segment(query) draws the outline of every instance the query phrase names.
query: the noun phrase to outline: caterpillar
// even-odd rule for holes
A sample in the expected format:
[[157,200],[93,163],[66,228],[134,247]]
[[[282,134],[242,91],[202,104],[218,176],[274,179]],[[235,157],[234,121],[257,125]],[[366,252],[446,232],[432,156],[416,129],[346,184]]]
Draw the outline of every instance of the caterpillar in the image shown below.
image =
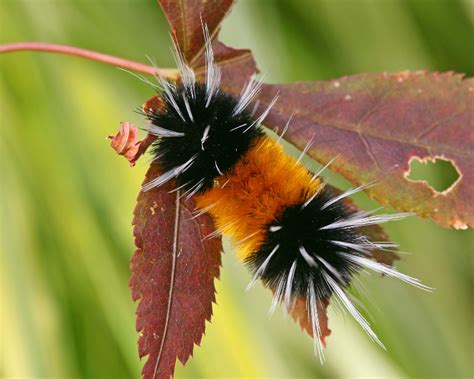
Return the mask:
[[229,236],[239,257],[250,270],[252,277],[249,288],[259,280],[275,294],[269,311],[273,312],[280,302],[290,309],[298,297],[305,299],[312,328],[315,353],[324,363],[323,342],[318,304],[335,297],[336,303],[347,310],[374,341],[384,347],[366,320],[353,304],[347,291],[354,277],[362,271],[371,271],[395,278],[425,290],[431,290],[419,281],[373,259],[372,252],[376,250],[392,250],[397,244],[372,241],[361,231],[361,227],[403,219],[408,213],[386,214],[351,210],[343,200],[371,185],[363,185],[343,193],[334,193],[321,178],[321,173],[331,162],[314,174],[309,171],[296,159],[286,154],[279,142],[289,125],[289,120],[278,141],[265,134],[262,124],[278,98],[277,95],[258,118],[249,108],[262,86],[262,82],[252,79],[244,87],[239,97],[232,96],[220,88],[221,70],[215,62],[208,30],[204,25],[206,67],[204,80],[200,82],[175,45],[175,55],[180,74],[180,81],[176,83],[158,77],[162,106],[145,110],[149,132],[157,137],[152,150],[153,158],[159,162],[162,173],[142,186],[142,191],[148,191],[173,179],[182,196],[195,197],[199,214],[206,212],[212,216],[216,227],[215,235]]

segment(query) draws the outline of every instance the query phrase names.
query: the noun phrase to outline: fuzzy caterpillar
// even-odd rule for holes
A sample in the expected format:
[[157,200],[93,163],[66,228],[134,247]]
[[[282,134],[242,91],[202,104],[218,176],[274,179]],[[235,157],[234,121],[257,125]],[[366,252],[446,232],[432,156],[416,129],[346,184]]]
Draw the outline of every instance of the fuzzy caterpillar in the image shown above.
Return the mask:
[[368,187],[362,186],[341,194],[333,194],[320,177],[321,171],[313,175],[296,160],[284,153],[282,146],[264,133],[262,123],[277,98],[256,118],[249,110],[249,105],[259,92],[261,82],[251,80],[237,98],[220,90],[220,68],[215,64],[209,34],[204,26],[206,54],[206,77],[203,83],[197,81],[193,72],[176,47],[176,58],[182,79],[177,84],[158,78],[163,105],[158,108],[144,111],[149,121],[149,132],[158,137],[153,150],[154,157],[159,163],[163,173],[143,186],[144,192],[174,179],[183,196],[194,196],[200,212],[207,212],[213,217],[217,233],[230,237],[240,258],[248,267],[253,275],[249,288],[259,279],[275,293],[271,311],[282,301],[290,309],[297,298],[305,299],[312,324],[315,352],[323,363],[323,345],[317,305],[335,296],[339,304],[347,310],[374,341],[384,346],[352,303],[346,291],[354,275],[366,270],[391,276],[423,289],[430,289],[415,279],[373,260],[371,252],[375,250],[390,250],[395,244],[372,242],[360,231],[360,227],[402,219],[409,214],[376,215],[372,212],[354,212],[345,206],[342,200]]

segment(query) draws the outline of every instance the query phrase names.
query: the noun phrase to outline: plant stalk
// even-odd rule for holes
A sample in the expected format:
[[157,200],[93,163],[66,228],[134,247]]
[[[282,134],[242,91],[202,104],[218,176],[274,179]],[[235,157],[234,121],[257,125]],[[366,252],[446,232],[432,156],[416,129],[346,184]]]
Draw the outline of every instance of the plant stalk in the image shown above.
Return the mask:
[[75,56],[103,63],[126,69],[131,71],[154,76],[158,75],[166,78],[175,79],[178,74],[178,70],[169,68],[160,68],[121,58],[93,51],[75,47],[63,45],[39,42],[19,42],[15,43],[0,45],[0,54],[19,51],[36,51]]

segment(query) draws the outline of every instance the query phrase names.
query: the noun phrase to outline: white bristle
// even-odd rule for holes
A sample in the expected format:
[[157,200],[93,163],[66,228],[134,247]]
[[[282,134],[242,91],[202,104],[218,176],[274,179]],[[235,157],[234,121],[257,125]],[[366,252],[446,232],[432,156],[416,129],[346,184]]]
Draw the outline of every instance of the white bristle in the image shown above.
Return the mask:
[[149,133],[158,137],[181,137],[185,135],[185,133],[177,132],[163,128],[153,124],[150,124],[148,130]]
[[331,205],[345,198],[353,195],[368,188],[372,187],[375,183],[367,183],[369,184],[362,185],[355,188],[349,190],[331,199],[324,204],[321,208],[323,210],[330,206]]
[[350,218],[343,220],[339,220],[332,223],[328,225],[321,227],[320,230],[336,229],[355,228],[382,223],[401,220],[409,216],[413,215],[413,213],[399,213],[395,214],[386,214],[366,217],[356,218]]
[[276,252],[279,248],[279,245],[276,245],[273,249],[269,255],[264,261],[260,267],[257,270],[251,280],[246,289],[247,291],[253,287],[258,278],[262,276],[271,259]]
[[341,301],[344,306],[352,317],[356,320],[366,333],[370,336],[372,340],[378,344],[384,349],[386,348],[371,328],[369,323],[365,319],[359,312],[351,302],[342,288],[327,274],[323,270],[323,276],[331,289],[332,289],[334,293]]
[[268,314],[269,317],[271,317],[275,311],[278,304],[281,300],[282,294],[286,283],[286,279],[283,275],[280,279],[271,304]]
[[204,144],[208,138],[211,125],[207,125],[203,133],[203,135],[201,139],[201,148],[204,152]]
[[232,115],[236,115],[242,112],[250,103],[256,96],[260,91],[263,84],[263,78],[257,81],[252,77],[247,84],[243,89],[238,102],[232,114]]
[[306,154],[309,150],[314,142],[315,135],[313,135],[309,141],[307,143],[301,153],[297,160],[296,159],[295,165],[299,164],[300,163],[302,159]]
[[414,286],[420,289],[428,291],[433,291],[433,288],[422,284],[420,280],[399,272],[395,269],[388,266],[371,260],[363,257],[358,256],[343,252],[338,253],[346,259],[356,264],[374,271],[381,274],[396,278],[404,282]]
[[292,295],[292,286],[297,264],[297,260],[294,260],[289,271],[287,279],[285,294],[285,304],[287,309],[290,310],[290,306]]
[[272,100],[263,113],[249,126],[244,130],[244,133],[251,129],[252,127],[260,125],[264,120],[267,116],[271,109],[279,98],[279,95],[276,95]]
[[322,336],[319,317],[318,308],[317,310],[318,302],[316,292],[313,280],[309,280],[308,289],[307,299],[309,299],[309,307],[307,307],[309,311],[310,315],[311,322],[313,334],[314,354],[318,356],[320,360],[321,364],[324,364],[325,360],[321,338]]
[[142,191],[145,192],[162,185],[176,177],[180,174],[188,169],[193,163],[196,156],[194,156],[183,164],[160,175],[142,186]]
[[316,268],[318,267],[318,265],[314,259],[307,251],[302,245],[301,247],[300,245],[299,250],[300,253],[308,264],[310,266]]
[[212,98],[217,92],[219,89],[221,77],[221,73],[220,69],[214,62],[214,55],[212,47],[212,42],[207,25],[203,25],[204,38],[205,46],[206,68],[206,107],[208,107]]

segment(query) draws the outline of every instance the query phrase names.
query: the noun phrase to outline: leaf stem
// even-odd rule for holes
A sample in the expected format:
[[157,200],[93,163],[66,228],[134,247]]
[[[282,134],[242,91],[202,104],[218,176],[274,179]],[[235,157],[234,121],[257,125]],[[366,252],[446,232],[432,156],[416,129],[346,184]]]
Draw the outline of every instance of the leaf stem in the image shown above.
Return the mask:
[[159,75],[168,78],[176,78],[179,70],[170,68],[160,68],[121,58],[93,51],[75,47],[64,45],[39,42],[18,42],[14,43],[0,45],[0,54],[19,51],[36,51],[60,54],[80,57],[91,60],[115,66],[148,75]]

